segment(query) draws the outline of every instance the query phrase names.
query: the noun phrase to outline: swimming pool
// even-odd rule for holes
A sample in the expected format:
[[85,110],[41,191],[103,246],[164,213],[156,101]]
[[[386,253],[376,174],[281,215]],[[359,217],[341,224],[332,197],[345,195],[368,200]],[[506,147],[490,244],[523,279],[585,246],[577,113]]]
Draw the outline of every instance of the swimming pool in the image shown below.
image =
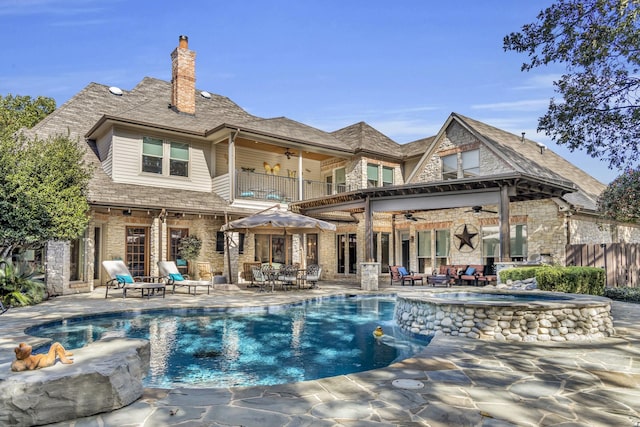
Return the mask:
[[[144,382],[146,387],[172,388],[181,386],[198,387],[219,387],[271,385],[303,381],[375,369],[409,357],[423,349],[430,340],[410,338],[395,325],[394,314],[396,300],[393,296],[371,297],[351,297],[347,296],[315,299],[297,304],[247,309],[170,309],[116,313],[67,319],[29,328],[26,333],[60,342],[68,349],[78,348],[106,336],[120,336],[149,339],[151,347],[150,371]],[[375,339],[372,332],[380,324],[385,332],[383,339]]]

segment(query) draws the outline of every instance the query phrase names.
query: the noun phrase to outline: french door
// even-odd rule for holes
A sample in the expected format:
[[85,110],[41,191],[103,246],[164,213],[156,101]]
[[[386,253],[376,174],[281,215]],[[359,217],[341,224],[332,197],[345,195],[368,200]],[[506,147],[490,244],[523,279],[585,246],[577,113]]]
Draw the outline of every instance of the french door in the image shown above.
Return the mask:
[[149,261],[148,257],[149,247],[149,227],[126,227],[126,248],[125,261],[129,269],[132,276],[149,276]]

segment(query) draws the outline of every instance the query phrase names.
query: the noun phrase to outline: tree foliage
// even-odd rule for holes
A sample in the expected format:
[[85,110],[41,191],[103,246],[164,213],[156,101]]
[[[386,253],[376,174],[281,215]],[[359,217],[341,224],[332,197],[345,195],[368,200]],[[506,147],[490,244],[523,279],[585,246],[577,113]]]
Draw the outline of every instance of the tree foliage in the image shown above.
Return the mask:
[[197,259],[200,253],[202,245],[201,239],[196,236],[191,235],[185,237],[180,240],[178,247],[178,254],[184,259],[191,261]]
[[22,128],[31,128],[56,109],[55,99],[44,97],[38,97],[33,99],[29,96],[14,96],[10,94],[5,97],[0,96],[0,134],[8,133],[11,134],[16,132]]
[[[77,143],[64,136],[58,136],[44,140],[36,138],[30,140],[17,133],[16,123],[34,125],[36,118],[42,119],[49,103],[38,97],[30,106],[24,102],[4,104],[0,111],[2,117],[13,117],[13,121],[0,131],[0,256],[6,257],[17,247],[28,248],[45,242],[51,239],[73,239],[81,235],[88,223],[88,204],[86,196],[90,173],[83,160],[83,152]],[[28,97],[8,97],[3,100],[20,98],[23,102]],[[20,111],[5,111],[15,107]]]
[[633,0],[559,0],[554,4],[540,12],[536,22],[522,26],[521,32],[514,32],[504,38],[504,49],[527,54],[530,60],[521,66],[524,71],[553,63],[565,64],[567,72],[553,85],[563,99],[551,99],[547,113],[539,119],[538,130],[553,138],[558,144],[565,145],[571,150],[582,149],[593,157],[608,161],[609,167],[620,169],[634,165],[640,153],[640,110],[638,104],[640,85],[640,31],[638,18],[640,11],[640,2]]
[[598,201],[598,211],[606,218],[624,222],[640,223],[640,205],[638,202],[640,199],[640,168],[634,170],[630,168],[611,182],[601,195]]

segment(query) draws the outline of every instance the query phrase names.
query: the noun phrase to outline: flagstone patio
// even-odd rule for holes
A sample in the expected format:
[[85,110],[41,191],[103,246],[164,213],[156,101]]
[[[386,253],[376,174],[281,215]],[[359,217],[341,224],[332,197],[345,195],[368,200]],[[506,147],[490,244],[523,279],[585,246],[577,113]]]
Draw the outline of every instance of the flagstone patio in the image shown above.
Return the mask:
[[[563,343],[510,343],[476,340],[452,336],[437,336],[423,353],[384,369],[294,384],[226,389],[146,389],[142,398],[129,406],[115,411],[69,422],[52,424],[56,426],[305,426],[512,426],[640,426],[640,305],[614,302],[612,307],[616,336],[596,341]],[[0,317],[0,363],[12,360],[17,343],[27,339],[22,330],[32,324],[80,314],[145,308],[215,306],[240,307],[287,303],[314,296],[367,293],[351,282],[322,281],[320,289],[265,293],[241,287],[239,291],[216,291],[209,295],[167,294],[166,298],[120,298],[116,292],[105,301],[103,287],[90,294],[59,297],[33,307],[11,309]],[[431,287],[385,287],[380,292],[431,292]]]

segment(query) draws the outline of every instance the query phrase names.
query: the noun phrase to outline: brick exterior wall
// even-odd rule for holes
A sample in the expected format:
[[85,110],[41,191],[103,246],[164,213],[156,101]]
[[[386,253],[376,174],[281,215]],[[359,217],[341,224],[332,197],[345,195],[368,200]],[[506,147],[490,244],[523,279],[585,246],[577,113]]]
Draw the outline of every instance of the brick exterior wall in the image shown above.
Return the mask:
[[188,49],[188,38],[185,36],[180,36],[179,45],[171,54],[172,64],[172,99],[171,104],[181,112],[195,115],[195,52]]

